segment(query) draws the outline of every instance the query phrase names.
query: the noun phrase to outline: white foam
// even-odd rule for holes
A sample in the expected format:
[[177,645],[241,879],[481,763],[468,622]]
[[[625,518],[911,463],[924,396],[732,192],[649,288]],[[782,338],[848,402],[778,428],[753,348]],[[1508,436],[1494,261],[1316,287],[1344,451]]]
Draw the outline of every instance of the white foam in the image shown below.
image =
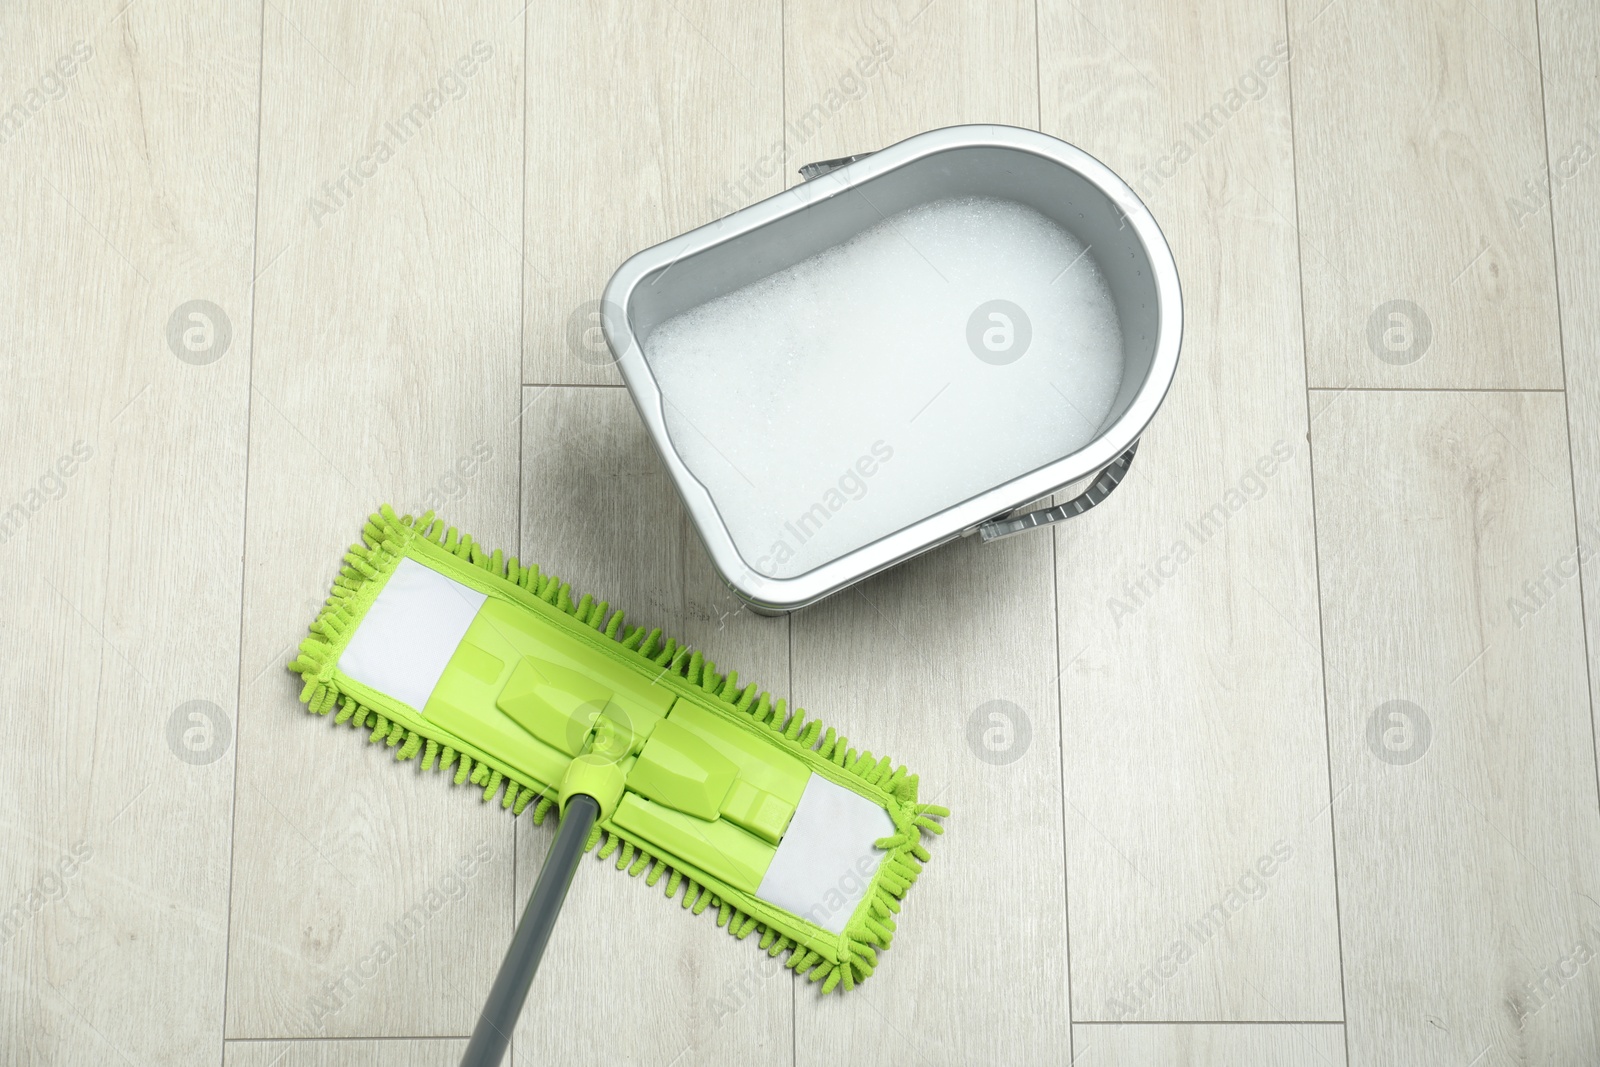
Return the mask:
[[[1123,370],[1121,332],[1110,293],[1090,250],[1063,228],[1032,208],[997,198],[967,197],[936,201],[899,213],[845,243],[660,324],[643,342],[645,356],[662,392],[668,435],[691,472],[707,488],[747,564],[772,577],[794,576],[1076,450],[1095,436],[1116,397]],[[980,308],[997,299],[1019,307],[1032,336],[1023,350],[1020,316],[977,317],[977,352],[969,342],[969,327]]]

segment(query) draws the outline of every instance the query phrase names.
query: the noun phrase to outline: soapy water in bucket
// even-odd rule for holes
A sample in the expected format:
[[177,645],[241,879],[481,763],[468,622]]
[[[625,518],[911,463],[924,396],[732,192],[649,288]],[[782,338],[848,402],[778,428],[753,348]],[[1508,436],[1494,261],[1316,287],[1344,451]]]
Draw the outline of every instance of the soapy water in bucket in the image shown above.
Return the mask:
[[797,575],[1070,453],[1095,438],[1117,395],[1123,370],[1121,333],[1112,297],[1090,249],[1061,226],[1030,207],[993,197],[961,197],[930,202],[896,214],[844,243],[662,323],[643,341],[644,355],[661,391],[668,435],[687,468],[708,490],[741,556],[755,570],[772,578]]

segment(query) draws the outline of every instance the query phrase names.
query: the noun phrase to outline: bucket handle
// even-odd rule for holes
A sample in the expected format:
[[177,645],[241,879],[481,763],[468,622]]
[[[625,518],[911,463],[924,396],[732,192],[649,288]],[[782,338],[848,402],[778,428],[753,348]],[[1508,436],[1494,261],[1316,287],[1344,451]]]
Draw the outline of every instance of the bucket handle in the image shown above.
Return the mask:
[[803,181],[809,181],[839,169],[849,164],[873,154],[872,152],[865,152],[828,160],[813,162],[801,166],[798,171]]
[[1101,471],[1094,481],[1082,494],[1059,506],[1034,511],[1016,518],[991,520],[979,525],[978,532],[984,544],[1038,527],[1053,524],[1082,514],[1105,500],[1126,475],[1139,446],[1136,439],[1119,457]]

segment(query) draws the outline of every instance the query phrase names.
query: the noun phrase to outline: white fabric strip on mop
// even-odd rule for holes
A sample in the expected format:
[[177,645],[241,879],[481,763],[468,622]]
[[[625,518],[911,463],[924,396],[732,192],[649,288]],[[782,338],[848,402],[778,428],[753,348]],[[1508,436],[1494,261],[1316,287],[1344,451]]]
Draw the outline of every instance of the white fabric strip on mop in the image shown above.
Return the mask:
[[421,711],[487,596],[411,559],[402,559],[363,619],[337,663],[338,669],[357,681]]
[[892,819],[879,805],[814,773],[755,895],[837,934],[842,932],[886,854],[873,843],[896,832]]

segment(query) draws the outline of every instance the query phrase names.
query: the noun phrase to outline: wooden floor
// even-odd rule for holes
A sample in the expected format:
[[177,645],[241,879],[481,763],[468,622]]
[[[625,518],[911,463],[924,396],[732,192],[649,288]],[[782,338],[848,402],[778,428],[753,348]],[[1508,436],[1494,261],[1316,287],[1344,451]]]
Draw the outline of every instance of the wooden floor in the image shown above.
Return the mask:
[[[552,834],[303,714],[286,663],[365,514],[382,501],[447,517],[668,629],[922,772],[924,795],[954,810],[883,967],[861,991],[824,998],[712,924],[597,864],[582,867],[513,1044],[516,1063],[805,1064],[1579,1065],[1600,1063],[1600,818],[1594,725],[1600,637],[1600,10],[1589,0],[873,0],[465,2],[101,0],[0,4],[0,421],[0,636],[0,1063],[433,1065],[456,1063]],[[626,255],[794,184],[796,167],[963,121],[1031,126],[1080,145],[1129,179],[1165,228],[1183,276],[1186,328],[1179,375],[1125,485],[1104,507],[1051,533],[945,548],[785,620],[742,612],[716,578],[594,333],[596,297]]]

